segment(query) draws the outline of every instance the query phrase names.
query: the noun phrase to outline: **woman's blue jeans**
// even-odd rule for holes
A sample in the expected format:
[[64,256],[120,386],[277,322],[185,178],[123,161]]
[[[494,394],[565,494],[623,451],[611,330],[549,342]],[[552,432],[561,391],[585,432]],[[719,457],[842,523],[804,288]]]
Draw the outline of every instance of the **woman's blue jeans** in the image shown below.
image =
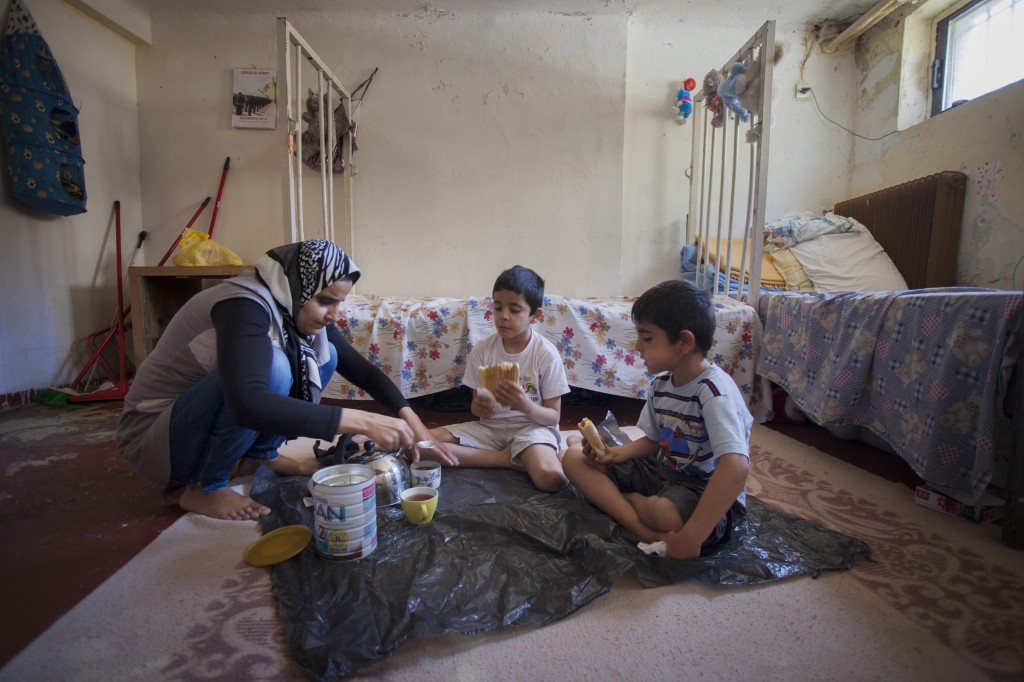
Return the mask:
[[[277,456],[277,449],[287,438],[283,435],[263,433],[237,425],[233,420],[225,402],[219,370],[215,369],[177,398],[172,408],[170,427],[171,486],[186,484],[190,487],[201,486],[203,492],[208,493],[226,486],[234,467],[243,456],[259,460],[270,460]],[[278,395],[288,395],[294,382],[291,364],[283,351],[275,347],[268,382],[268,390]],[[337,365],[337,352],[331,344],[329,362],[320,367],[321,386],[326,386]]]

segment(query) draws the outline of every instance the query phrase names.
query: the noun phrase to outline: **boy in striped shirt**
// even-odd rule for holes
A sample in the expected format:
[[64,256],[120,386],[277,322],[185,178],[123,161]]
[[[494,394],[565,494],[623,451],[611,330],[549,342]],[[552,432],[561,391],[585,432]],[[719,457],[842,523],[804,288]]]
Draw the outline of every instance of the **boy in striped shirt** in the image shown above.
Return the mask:
[[636,347],[654,379],[638,425],[646,435],[638,440],[597,452],[584,440],[570,442],[562,461],[564,471],[576,488],[588,499],[645,542],[664,541],[669,559],[695,559],[703,549],[725,541],[745,513],[745,483],[749,467],[749,440],[753,419],[732,377],[707,359],[715,329],[714,305],[707,293],[689,282],[673,279],[652,287],[636,300],[631,312],[638,336]]

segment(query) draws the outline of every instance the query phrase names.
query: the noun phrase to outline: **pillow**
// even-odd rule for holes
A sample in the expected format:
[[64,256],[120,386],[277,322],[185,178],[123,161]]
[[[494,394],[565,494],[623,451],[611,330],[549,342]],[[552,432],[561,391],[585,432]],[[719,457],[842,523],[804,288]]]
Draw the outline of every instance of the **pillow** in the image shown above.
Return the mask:
[[840,233],[867,229],[855,219],[828,212],[818,215],[808,212],[788,213],[778,220],[764,226],[764,252],[771,253],[788,248],[797,243],[810,240],[823,234]]
[[773,262],[775,267],[785,281],[785,289],[792,291],[807,291],[815,289],[813,284],[803,268],[790,249],[785,249],[771,253],[769,257]]
[[825,234],[788,247],[799,262],[817,290],[826,291],[884,291],[907,290],[907,283],[883,249],[866,229],[842,233]]
[[[763,285],[785,288],[786,282],[781,274],[776,268],[768,254],[763,254],[762,261],[761,281]],[[738,280],[740,276],[740,262],[742,254],[743,238],[733,238],[732,243],[732,260],[730,264],[730,275]],[[717,256],[718,240],[711,238],[708,247],[709,260],[712,264],[718,262]],[[728,242],[724,238],[721,244],[723,265],[727,257]]]

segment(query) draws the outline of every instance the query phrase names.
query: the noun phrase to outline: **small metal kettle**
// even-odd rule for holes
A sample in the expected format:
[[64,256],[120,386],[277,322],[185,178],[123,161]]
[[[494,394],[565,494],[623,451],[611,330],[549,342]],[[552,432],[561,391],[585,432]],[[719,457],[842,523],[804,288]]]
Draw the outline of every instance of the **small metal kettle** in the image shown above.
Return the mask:
[[363,450],[353,453],[346,458],[346,463],[367,465],[376,471],[375,481],[376,485],[376,503],[377,507],[390,506],[400,503],[402,492],[410,487],[410,473],[409,466],[400,449],[396,451],[387,451],[375,450],[375,443],[369,440],[364,443]]

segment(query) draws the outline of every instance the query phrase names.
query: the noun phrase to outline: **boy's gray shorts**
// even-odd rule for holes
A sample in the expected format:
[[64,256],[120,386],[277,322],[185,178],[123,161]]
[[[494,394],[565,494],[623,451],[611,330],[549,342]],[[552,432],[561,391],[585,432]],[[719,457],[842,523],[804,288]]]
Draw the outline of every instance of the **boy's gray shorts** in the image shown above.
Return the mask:
[[[647,459],[634,459],[622,463],[606,465],[604,471],[622,493],[634,493],[665,498],[672,502],[684,523],[690,518],[703,492],[703,487],[694,482],[680,481],[671,481],[661,474],[659,467]],[[707,547],[721,543],[729,538],[737,512],[742,513],[743,508],[736,502],[719,522],[714,530],[702,546]]]

